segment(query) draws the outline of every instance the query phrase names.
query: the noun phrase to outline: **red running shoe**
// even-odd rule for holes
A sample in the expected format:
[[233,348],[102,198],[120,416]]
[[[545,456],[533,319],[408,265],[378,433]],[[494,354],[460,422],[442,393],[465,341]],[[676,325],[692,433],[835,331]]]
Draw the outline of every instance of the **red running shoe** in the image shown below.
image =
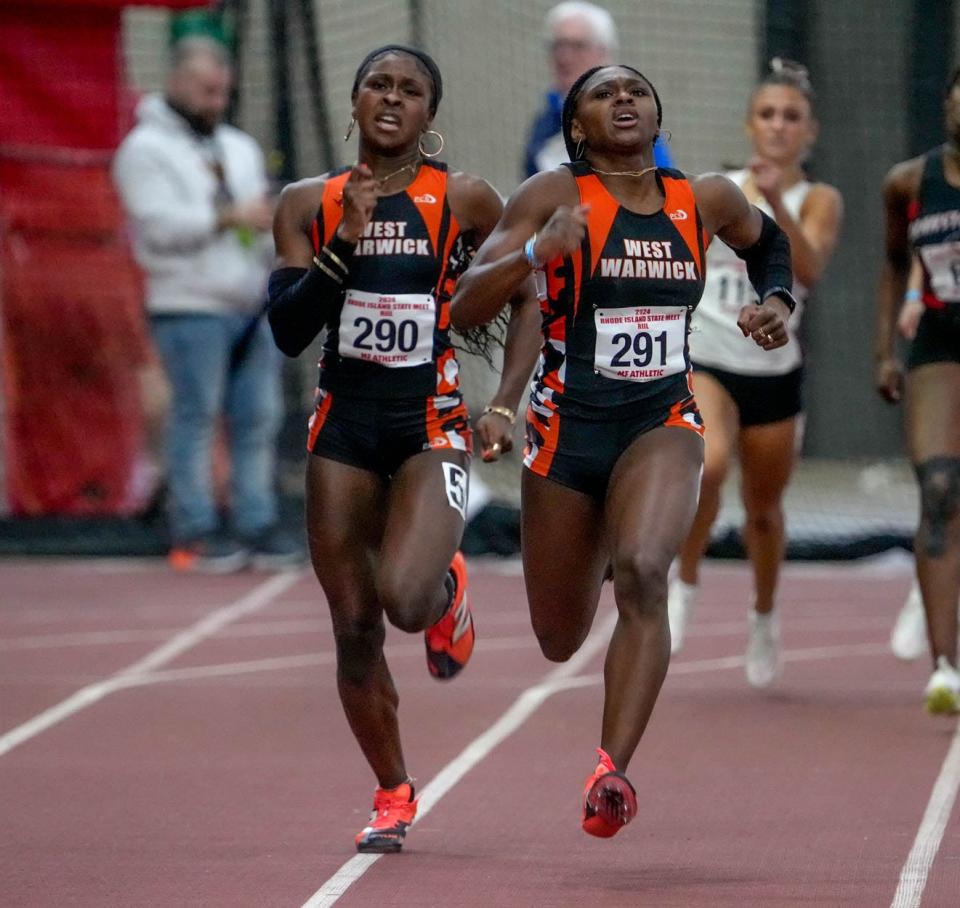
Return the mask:
[[424,632],[428,669],[435,678],[442,680],[452,679],[463,669],[472,654],[475,636],[472,614],[467,599],[467,575],[465,561],[459,550],[453,557],[449,571],[454,583],[454,591],[450,605],[441,619]]
[[417,802],[414,798],[414,789],[410,783],[404,783],[390,790],[377,787],[375,791],[373,810],[368,824],[355,838],[357,850],[362,853],[395,853],[401,850],[406,831],[415,818],[417,811]]
[[600,748],[596,748],[601,761],[585,783],[582,827],[584,831],[593,836],[606,838],[615,835],[621,828],[632,820],[637,812],[636,791],[624,774],[616,770],[608,754]]

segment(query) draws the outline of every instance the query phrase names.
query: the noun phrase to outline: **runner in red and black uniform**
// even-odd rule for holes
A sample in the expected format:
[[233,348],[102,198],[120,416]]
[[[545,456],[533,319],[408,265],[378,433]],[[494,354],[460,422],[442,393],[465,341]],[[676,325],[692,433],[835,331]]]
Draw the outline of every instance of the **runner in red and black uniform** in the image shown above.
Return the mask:
[[[288,355],[297,356],[326,328],[316,406],[309,428],[307,480],[308,535],[314,569],[329,602],[336,640],[338,689],[350,725],[378,781],[370,824],[355,837],[359,851],[398,851],[417,810],[413,786],[404,762],[397,720],[398,696],[383,653],[384,617],[401,630],[425,633],[428,669],[436,678],[453,678],[469,660],[475,640],[463,558],[458,552],[467,501],[471,432],[458,385],[458,366],[451,340],[450,298],[457,278],[500,217],[500,197],[486,182],[429,160],[443,141],[430,127],[441,95],[441,77],[433,60],[419,50],[390,45],[370,53],[358,69],[352,95],[354,121],[359,133],[358,165],[339,173],[299,182],[284,191],[274,224],[279,266],[271,277],[269,318],[277,344]],[[499,400],[515,408],[527,376],[515,366],[504,370]],[[517,326],[539,316],[531,280],[527,306],[515,306],[507,338],[508,349],[516,346]],[[489,444],[508,445],[509,425],[488,415],[480,433]]]
[[[921,156],[898,164],[888,173],[884,187],[886,218],[886,258],[879,288],[876,342],[876,388],[886,400],[896,403],[905,390],[908,450],[920,486],[921,516],[914,544],[917,574],[923,600],[934,670],[925,690],[926,706],[931,712],[952,714],[960,710],[957,601],[960,594],[960,72],[955,71],[948,85],[945,107],[947,143]],[[904,295],[911,262],[911,248],[917,252],[923,268],[922,300],[926,306],[908,354],[906,378],[893,350],[895,318]]]
[[721,175],[688,181],[680,172],[654,167],[653,150],[661,118],[660,100],[648,80],[629,66],[590,69],[573,86],[564,105],[563,128],[571,163],[528,179],[511,198],[500,222],[460,282],[453,301],[454,318],[491,317],[532,271],[541,271],[543,344],[528,416],[528,446],[522,485],[522,536],[524,571],[533,627],[546,657],[560,662],[570,658],[585,640],[595,613],[604,576],[611,567],[619,616],[605,662],[605,698],[599,762],[584,788],[583,829],[602,838],[615,834],[637,811],[635,791],[623,774],[649,719],[667,669],[671,647],[666,611],[667,570],[693,520],[703,459],[703,428],[689,384],[688,323],[704,284],[704,248],[714,234],[742,253],[762,304],[744,307],[739,318],[740,329],[767,350],[787,343],[786,321],[792,308],[789,242],[773,221],[748,204],[740,189]]

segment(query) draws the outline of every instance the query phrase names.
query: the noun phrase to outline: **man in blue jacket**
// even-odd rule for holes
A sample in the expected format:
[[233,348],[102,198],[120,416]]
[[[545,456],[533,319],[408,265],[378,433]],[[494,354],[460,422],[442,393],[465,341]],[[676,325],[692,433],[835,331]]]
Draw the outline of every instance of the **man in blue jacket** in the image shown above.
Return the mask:
[[[544,108],[533,122],[524,160],[524,176],[551,169],[568,160],[561,131],[561,114],[564,98],[575,80],[590,67],[611,63],[619,47],[614,20],[608,11],[592,3],[569,0],[552,8],[545,18],[545,33],[554,80],[553,87],[546,95]],[[660,166],[674,166],[668,148],[662,136],[655,145],[655,161]]]

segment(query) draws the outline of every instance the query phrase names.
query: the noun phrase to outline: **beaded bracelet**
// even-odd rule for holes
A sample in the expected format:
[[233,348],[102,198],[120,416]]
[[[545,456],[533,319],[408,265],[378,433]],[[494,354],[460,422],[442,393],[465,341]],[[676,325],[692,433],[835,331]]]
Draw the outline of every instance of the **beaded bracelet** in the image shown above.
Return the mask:
[[499,406],[489,405],[483,411],[483,415],[496,414],[505,417],[509,422],[511,426],[515,425],[516,419],[516,412],[510,408],[505,406]]

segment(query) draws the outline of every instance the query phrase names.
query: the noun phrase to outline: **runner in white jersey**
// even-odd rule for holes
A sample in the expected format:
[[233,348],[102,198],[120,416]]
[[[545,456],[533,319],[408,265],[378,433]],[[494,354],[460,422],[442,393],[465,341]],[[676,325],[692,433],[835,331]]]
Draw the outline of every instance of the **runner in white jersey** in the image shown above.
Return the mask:
[[[787,324],[790,343],[776,350],[766,351],[758,347],[749,348],[735,322],[741,306],[758,299],[748,279],[746,263],[724,244],[715,242],[708,246],[705,291],[692,319],[692,332],[689,339],[690,354],[695,366],[704,366],[744,376],[786,375],[798,369],[802,363],[802,352],[799,340],[799,327],[805,301],[809,291],[796,277],[792,292],[798,304]],[[800,223],[803,204],[812,185],[808,180],[802,179],[782,192],[782,204],[793,220]],[[726,173],[727,177],[747,193],[754,204],[776,220],[775,214],[767,200],[750,185],[751,170],[742,169]]]
[[726,175],[743,190],[748,199],[772,217],[790,238],[797,308],[786,326],[792,342],[772,352],[749,349],[731,316],[754,297],[743,262],[718,243],[708,248],[705,291],[693,318],[689,341],[695,392],[706,426],[704,471],[697,517],[679,556],[668,599],[673,652],[680,650],[698,591],[698,568],[719,509],[721,488],[734,453],[742,461],[741,488],[746,518],[743,536],[754,574],[755,598],[749,610],[750,637],[746,657],[747,679],[755,687],[768,687],[779,673],[779,619],[774,609],[777,581],[786,546],[782,499],[792,471],[802,412],[802,352],[797,336],[803,302],[820,277],[833,252],[842,219],[842,198],[833,186],[809,182],[802,166],[818,134],[812,108],[813,95],[805,68],[777,59],[750,98],[745,127],[755,152],[747,167]]

